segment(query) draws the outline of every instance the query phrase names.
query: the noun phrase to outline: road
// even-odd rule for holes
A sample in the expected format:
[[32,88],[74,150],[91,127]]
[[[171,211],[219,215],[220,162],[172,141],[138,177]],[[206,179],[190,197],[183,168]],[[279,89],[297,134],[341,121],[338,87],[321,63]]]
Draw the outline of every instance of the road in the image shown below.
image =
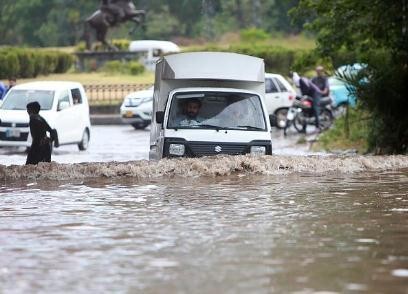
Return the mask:
[[[90,148],[86,151],[79,151],[77,145],[62,146],[53,150],[52,160],[61,163],[99,162],[120,161],[131,161],[135,160],[148,159],[150,130],[134,130],[133,127],[125,125],[115,125],[111,126],[92,126]],[[296,144],[300,136],[292,132],[285,138],[280,130],[273,129],[272,135],[273,139],[273,154],[304,155],[312,154],[308,149],[306,144]],[[4,147],[0,149],[0,164],[7,165],[21,165],[25,163],[26,155],[24,148],[8,148]]]

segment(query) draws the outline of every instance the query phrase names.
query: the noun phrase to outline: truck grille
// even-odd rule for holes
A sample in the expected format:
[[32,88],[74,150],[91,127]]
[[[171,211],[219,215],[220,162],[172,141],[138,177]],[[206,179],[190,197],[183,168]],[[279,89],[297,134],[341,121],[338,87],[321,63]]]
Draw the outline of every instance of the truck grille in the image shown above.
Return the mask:
[[222,154],[234,155],[245,154],[245,152],[248,147],[247,145],[243,144],[231,144],[219,143],[221,144],[213,143],[205,143],[191,142],[191,143],[187,145],[189,146],[193,156],[208,156]]

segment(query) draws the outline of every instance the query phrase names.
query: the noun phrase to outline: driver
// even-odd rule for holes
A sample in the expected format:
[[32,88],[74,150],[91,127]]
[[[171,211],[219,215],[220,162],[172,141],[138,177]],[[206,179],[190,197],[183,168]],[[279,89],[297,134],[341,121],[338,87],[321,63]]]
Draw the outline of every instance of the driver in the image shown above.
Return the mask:
[[184,111],[185,115],[184,116],[180,118],[179,125],[182,126],[194,126],[199,125],[205,119],[199,116],[199,112],[201,108],[201,101],[198,99],[189,99],[184,105]]

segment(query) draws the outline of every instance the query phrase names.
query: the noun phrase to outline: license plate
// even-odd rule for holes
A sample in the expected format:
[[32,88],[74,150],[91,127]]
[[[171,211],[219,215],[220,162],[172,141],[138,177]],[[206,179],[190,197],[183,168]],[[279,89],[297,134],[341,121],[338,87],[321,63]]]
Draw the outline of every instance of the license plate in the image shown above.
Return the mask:
[[16,137],[20,137],[20,130],[16,129],[7,129],[6,132],[6,137],[9,138]]
[[133,117],[133,112],[129,111],[128,110],[125,114],[125,117],[129,117],[127,118]]

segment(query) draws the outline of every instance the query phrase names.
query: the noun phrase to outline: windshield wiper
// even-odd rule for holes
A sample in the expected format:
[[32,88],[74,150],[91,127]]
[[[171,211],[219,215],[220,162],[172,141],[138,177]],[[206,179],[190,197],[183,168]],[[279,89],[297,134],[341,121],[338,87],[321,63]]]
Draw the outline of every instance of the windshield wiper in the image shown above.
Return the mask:
[[221,129],[222,129],[222,127],[214,125],[208,124],[199,124],[195,126],[200,127],[208,128],[213,129],[214,129],[218,131]]
[[249,130],[264,130],[264,128],[255,127],[255,126],[244,125],[240,125],[236,127],[241,128],[245,128]]

